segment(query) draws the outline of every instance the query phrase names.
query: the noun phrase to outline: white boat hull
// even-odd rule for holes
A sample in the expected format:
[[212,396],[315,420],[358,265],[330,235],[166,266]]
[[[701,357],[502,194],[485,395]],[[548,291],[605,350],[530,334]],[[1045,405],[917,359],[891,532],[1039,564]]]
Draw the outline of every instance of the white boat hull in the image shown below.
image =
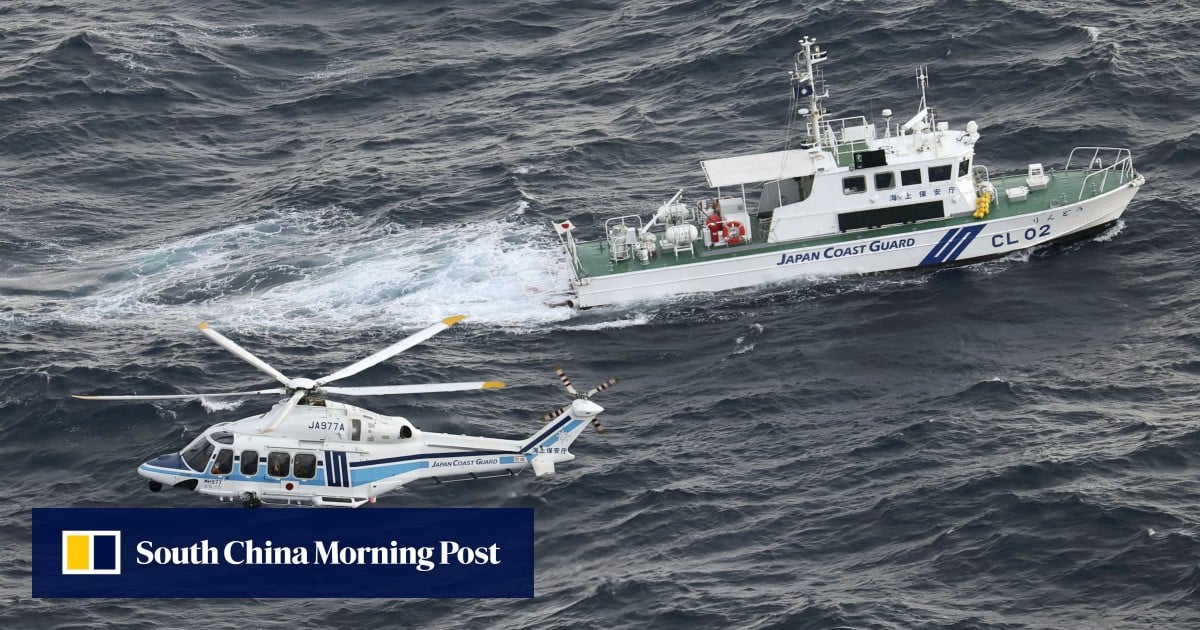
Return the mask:
[[678,265],[581,279],[572,282],[573,306],[584,308],[657,299],[672,295],[721,291],[809,278],[872,273],[966,262],[995,257],[1062,239],[1114,222],[1121,216],[1143,179],[1140,175],[1131,182],[1101,195],[1076,203],[1027,214],[883,237],[844,241],[833,245],[807,246],[798,243],[795,248]]

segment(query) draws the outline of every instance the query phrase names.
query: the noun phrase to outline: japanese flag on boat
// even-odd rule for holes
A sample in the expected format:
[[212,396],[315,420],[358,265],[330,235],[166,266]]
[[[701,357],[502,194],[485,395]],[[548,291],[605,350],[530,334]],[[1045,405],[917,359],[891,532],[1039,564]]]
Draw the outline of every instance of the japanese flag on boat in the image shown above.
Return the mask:
[[570,220],[563,220],[565,221],[556,222],[554,225],[557,234],[561,236],[561,235],[574,229],[575,227]]

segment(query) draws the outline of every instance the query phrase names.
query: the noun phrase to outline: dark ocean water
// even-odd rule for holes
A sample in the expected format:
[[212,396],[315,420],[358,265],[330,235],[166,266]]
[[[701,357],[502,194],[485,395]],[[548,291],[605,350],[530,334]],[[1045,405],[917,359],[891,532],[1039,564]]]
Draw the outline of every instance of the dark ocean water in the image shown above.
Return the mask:
[[[918,628],[1200,627],[1200,431],[1196,387],[1200,374],[1200,281],[1193,201],[1200,163],[1200,55],[1194,43],[1200,7],[1189,1],[811,2],[391,2],[82,0],[66,3],[6,2],[0,6],[0,589],[0,628],[260,626]],[[50,601],[30,599],[30,508],[44,506],[213,506],[212,499],[178,492],[151,495],[133,470],[143,459],[177,448],[203,426],[263,411],[261,403],[86,403],[66,398],[76,392],[159,393],[269,386],[256,371],[203,338],[194,326],[203,319],[290,374],[321,376],[441,318],[463,312],[469,321],[372,371],[359,384],[502,378],[510,387],[498,393],[372,399],[368,405],[434,430],[519,436],[566,399],[551,370],[562,362],[579,384],[621,374],[623,383],[603,395],[607,435],[585,434],[557,476],[409,488],[380,502],[387,506],[536,507],[537,596],[534,600]],[[705,191],[698,159],[781,149],[787,117],[786,71],[801,36],[816,36],[832,57],[825,69],[835,116],[916,111],[915,65],[930,64],[930,100],[955,127],[979,121],[978,161],[995,171],[1062,163],[1074,145],[1128,146],[1147,181],[1119,227],[1095,239],[945,271],[820,281],[576,313],[550,305],[563,263],[548,221],[570,215],[586,236],[619,211],[647,212],[682,186],[695,196]]]

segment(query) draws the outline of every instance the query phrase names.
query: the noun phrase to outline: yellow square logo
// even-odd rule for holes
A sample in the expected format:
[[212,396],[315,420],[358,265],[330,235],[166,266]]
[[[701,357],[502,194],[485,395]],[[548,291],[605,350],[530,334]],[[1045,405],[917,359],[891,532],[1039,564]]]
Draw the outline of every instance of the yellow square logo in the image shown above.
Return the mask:
[[87,531],[63,530],[62,535],[62,575],[113,575],[120,574],[120,531]]

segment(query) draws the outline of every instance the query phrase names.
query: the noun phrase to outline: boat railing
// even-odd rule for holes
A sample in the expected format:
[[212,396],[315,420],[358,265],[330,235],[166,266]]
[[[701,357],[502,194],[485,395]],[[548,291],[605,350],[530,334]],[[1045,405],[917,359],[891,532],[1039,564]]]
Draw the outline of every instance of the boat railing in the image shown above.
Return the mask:
[[974,164],[972,170],[972,174],[977,186],[984,183],[990,184],[990,176],[987,166],[980,164]]
[[586,271],[579,257],[577,243],[572,230],[564,230],[558,233],[558,237],[569,257],[576,272],[577,278],[581,279],[586,275]]
[[815,131],[811,122],[806,125],[808,136],[823,145],[832,149],[837,157],[849,159],[856,147],[861,147],[861,143],[876,139],[874,125],[868,124],[865,116],[854,116],[838,119],[820,120],[818,127]]
[[[1076,147],[1071,152],[1064,170],[1071,170],[1073,161],[1077,168],[1086,172],[1077,200],[1082,200],[1090,181],[1093,188],[1101,192],[1106,190],[1107,179],[1111,176],[1118,178],[1118,184],[1122,184],[1136,177],[1132,162],[1130,149],[1110,147]],[[1085,159],[1087,165],[1079,166]]]
[[640,241],[640,236],[643,232],[643,225],[641,216],[634,214],[607,219],[605,223],[605,231],[610,251],[610,257],[614,263],[624,261],[634,256]]

